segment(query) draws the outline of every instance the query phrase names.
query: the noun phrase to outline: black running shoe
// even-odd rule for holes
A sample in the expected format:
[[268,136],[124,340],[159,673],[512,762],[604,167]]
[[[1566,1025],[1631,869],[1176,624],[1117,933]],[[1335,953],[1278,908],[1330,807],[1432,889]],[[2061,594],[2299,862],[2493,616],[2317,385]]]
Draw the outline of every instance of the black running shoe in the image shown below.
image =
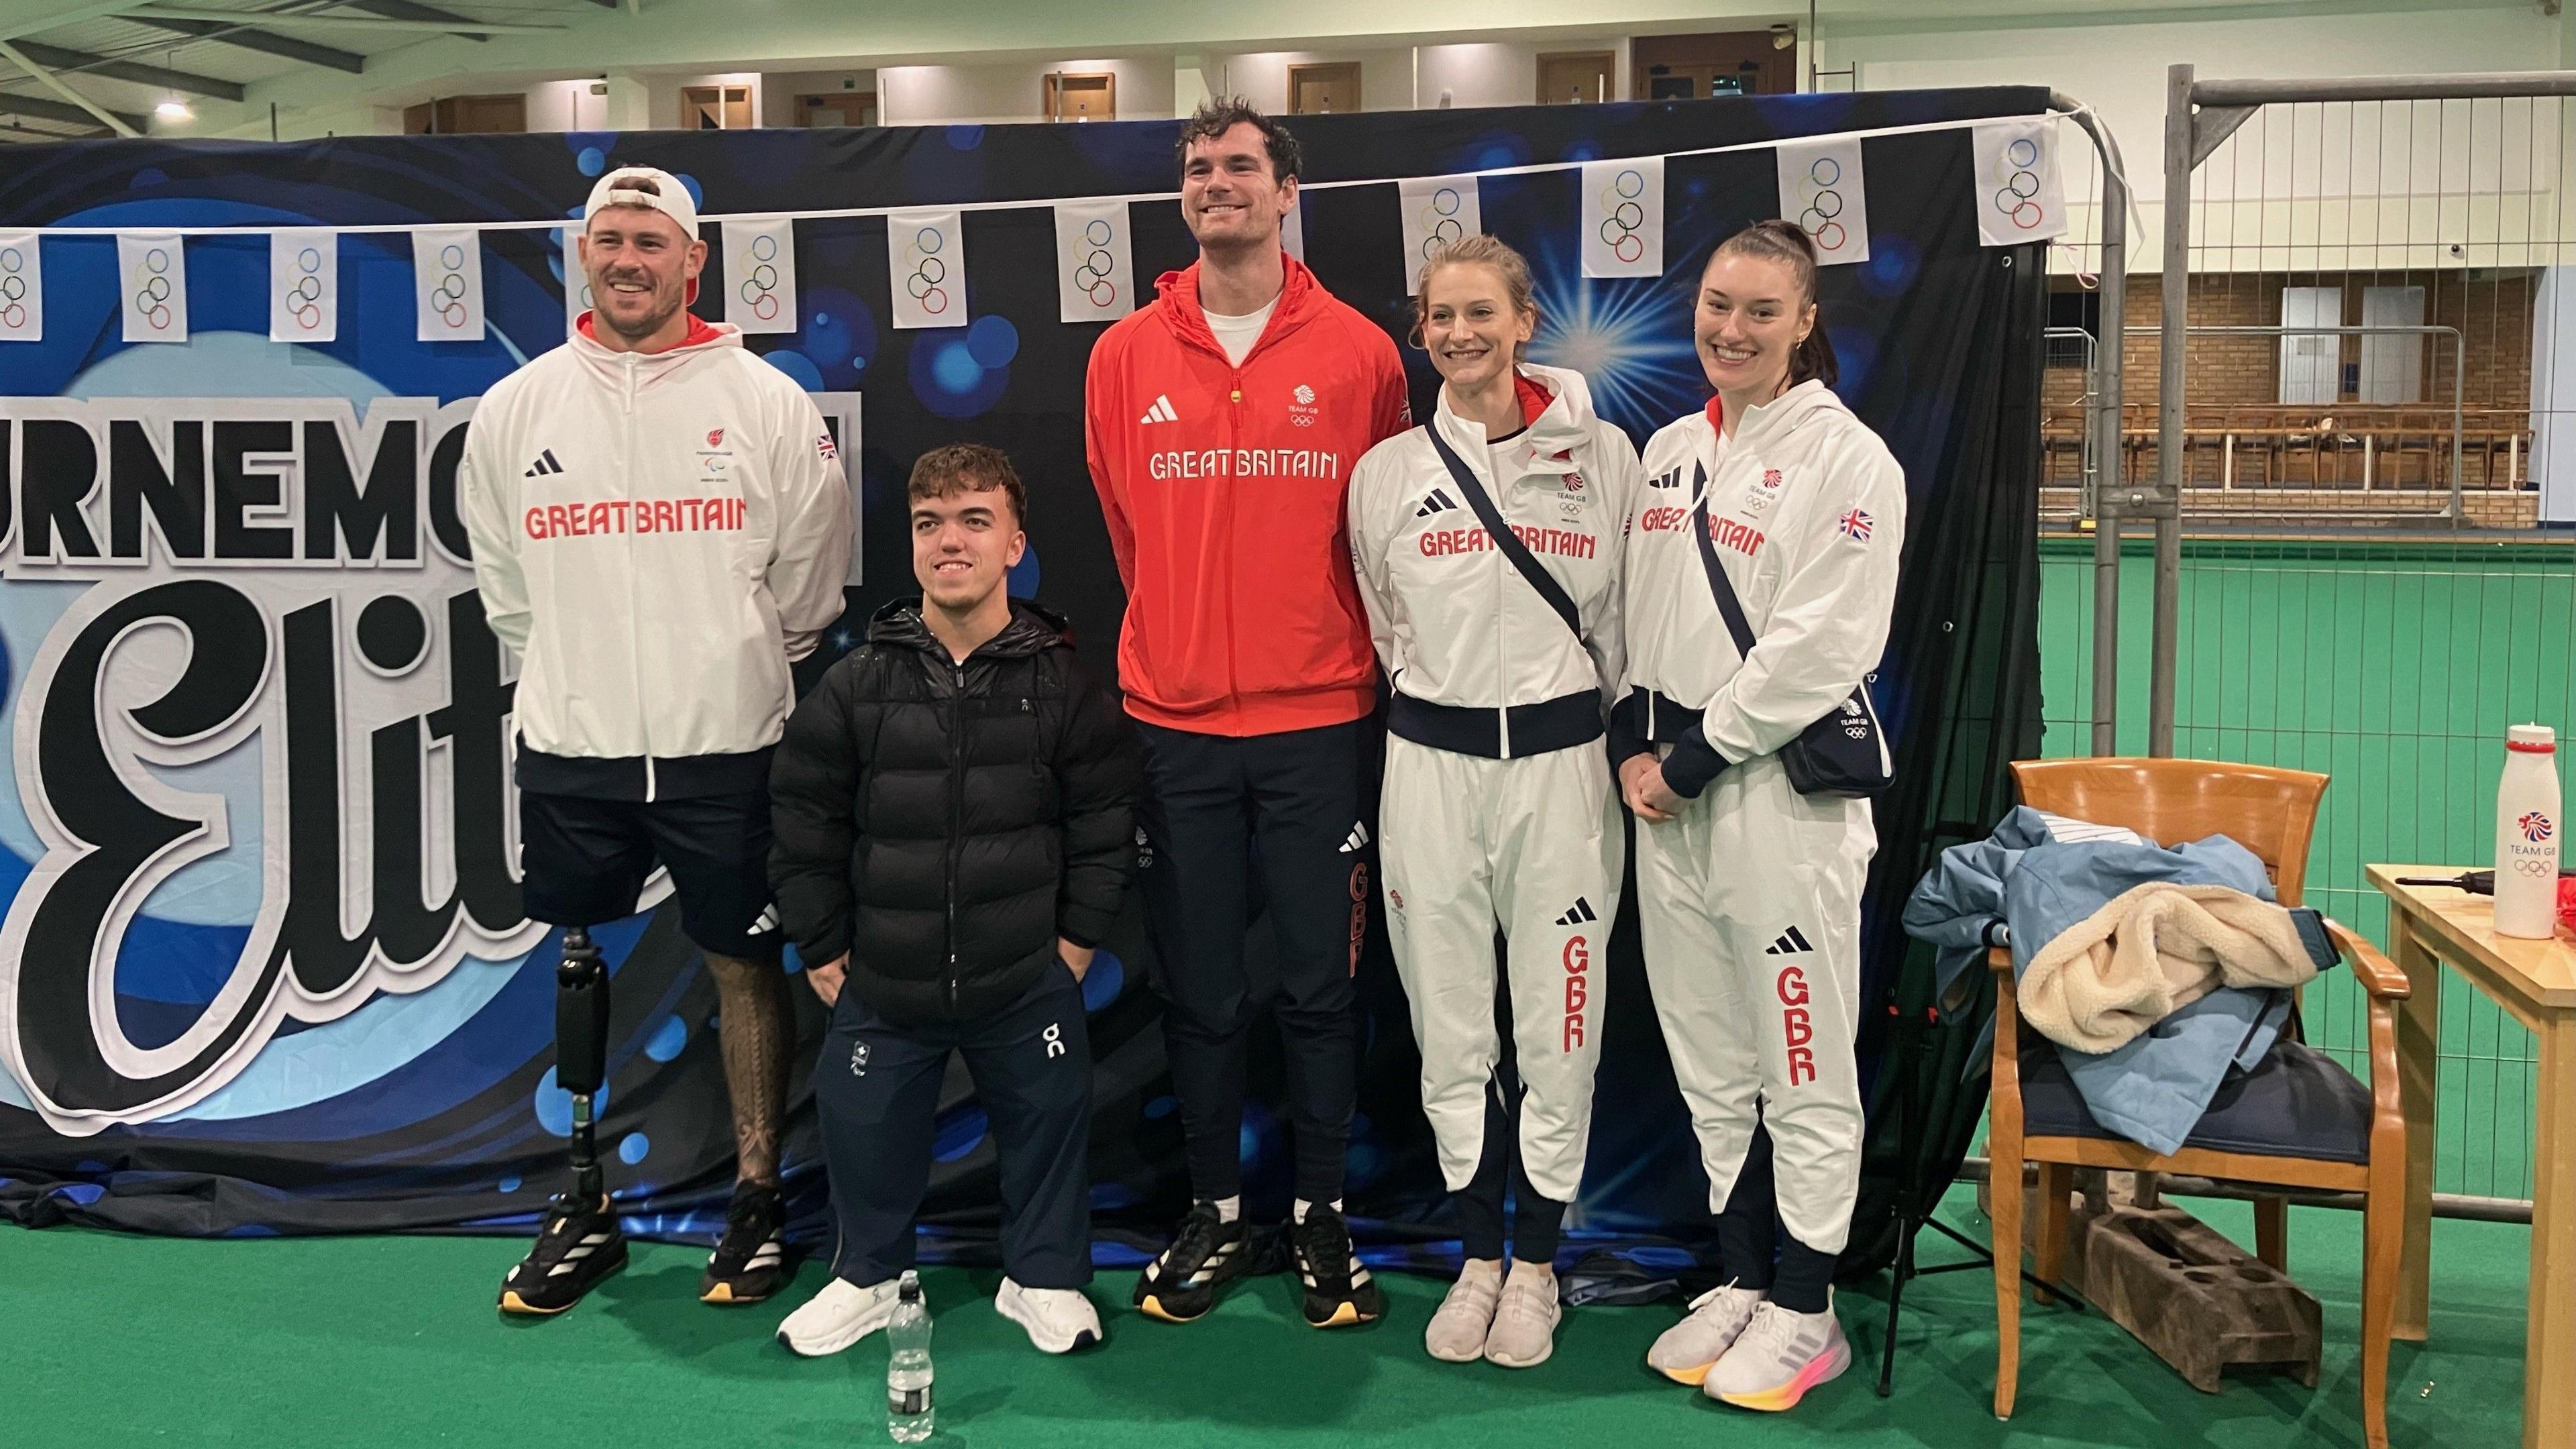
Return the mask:
[[1384,1293],[1355,1254],[1346,1221],[1340,1213],[1323,1202],[1310,1205],[1305,1220],[1290,1227],[1295,1263],[1303,1285],[1303,1312],[1309,1324],[1320,1329],[1376,1322],[1385,1312]]
[[591,1288],[627,1265],[627,1245],[612,1210],[604,1200],[581,1209],[570,1208],[564,1196],[553,1198],[536,1245],[505,1277],[499,1297],[499,1309],[508,1313],[546,1316],[561,1313],[579,1301]]
[[747,1182],[738,1184],[729,1207],[727,1229],[702,1278],[700,1297],[706,1303],[740,1305],[761,1302],[783,1287],[792,1273],[783,1232],[785,1213],[782,1195],[776,1186]]
[[1148,1316],[1172,1323],[1186,1323],[1204,1316],[1215,1304],[1224,1285],[1244,1276],[1253,1267],[1250,1229],[1244,1221],[1225,1222],[1213,1202],[1201,1201],[1194,1204],[1177,1229],[1173,1242],[1142,1271],[1133,1294],[1134,1305]]

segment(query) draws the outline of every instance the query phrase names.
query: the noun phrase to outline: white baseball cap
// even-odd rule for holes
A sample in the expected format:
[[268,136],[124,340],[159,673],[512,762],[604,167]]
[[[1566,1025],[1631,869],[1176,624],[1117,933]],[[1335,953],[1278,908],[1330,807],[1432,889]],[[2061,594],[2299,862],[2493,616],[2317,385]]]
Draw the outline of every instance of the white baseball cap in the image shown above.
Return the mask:
[[584,208],[585,223],[605,207],[638,206],[654,209],[672,217],[693,241],[699,237],[697,210],[690,191],[677,177],[660,169],[638,166],[620,166],[605,172],[592,190]]

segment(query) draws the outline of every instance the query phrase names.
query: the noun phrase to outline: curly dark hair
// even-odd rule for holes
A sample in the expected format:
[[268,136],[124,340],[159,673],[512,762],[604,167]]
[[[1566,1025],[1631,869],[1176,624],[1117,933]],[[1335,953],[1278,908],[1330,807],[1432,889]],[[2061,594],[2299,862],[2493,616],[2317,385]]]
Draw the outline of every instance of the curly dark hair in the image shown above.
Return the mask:
[[916,504],[931,499],[944,499],[969,491],[1000,490],[1010,503],[1015,525],[1026,526],[1026,491],[1007,455],[997,448],[977,443],[958,443],[935,448],[917,458],[908,482],[908,502]]
[[1302,148],[1293,134],[1282,124],[1255,108],[1246,98],[1238,95],[1210,98],[1200,103],[1181,128],[1175,150],[1176,165],[1185,172],[1190,148],[1193,142],[1218,138],[1238,124],[1250,123],[1263,133],[1275,181],[1283,182],[1300,177],[1302,168]]

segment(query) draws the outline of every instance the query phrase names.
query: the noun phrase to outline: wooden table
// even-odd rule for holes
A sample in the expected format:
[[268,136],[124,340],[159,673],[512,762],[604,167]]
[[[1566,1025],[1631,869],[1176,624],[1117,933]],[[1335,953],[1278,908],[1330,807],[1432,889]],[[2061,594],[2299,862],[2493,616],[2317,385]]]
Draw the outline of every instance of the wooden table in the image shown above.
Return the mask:
[[2523,1438],[2524,1449],[2576,1449],[2576,942],[2563,927],[2551,942],[2499,937],[2492,931],[2492,899],[2447,887],[2399,886],[2399,877],[2456,877],[2461,866],[2368,865],[2367,878],[2390,899],[2390,954],[2413,988],[2398,1020],[2398,1042],[2408,1134],[2406,1224],[2394,1334],[2421,1342],[2427,1332],[2428,1268],[2438,1061],[2440,967],[2448,965],[2535,1034],[2539,1056]]

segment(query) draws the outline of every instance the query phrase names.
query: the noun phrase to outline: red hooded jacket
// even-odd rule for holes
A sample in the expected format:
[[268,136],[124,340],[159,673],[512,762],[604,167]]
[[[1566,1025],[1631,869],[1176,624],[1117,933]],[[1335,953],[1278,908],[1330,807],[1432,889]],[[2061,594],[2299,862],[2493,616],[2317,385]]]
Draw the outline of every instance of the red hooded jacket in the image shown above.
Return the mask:
[[1141,721],[1192,732],[1244,736],[1340,724],[1367,714],[1375,705],[1375,656],[1352,570],[1343,503],[1351,471],[1370,446],[1411,426],[1404,369],[1388,334],[1326,292],[1304,265],[1286,256],[1284,287],[1268,325],[1239,368],[1230,363],[1206,324],[1198,292],[1199,264],[1159,278],[1160,299],[1110,327],[1090,354],[1086,398],[1087,458],[1128,598],[1118,664],[1127,710]]

